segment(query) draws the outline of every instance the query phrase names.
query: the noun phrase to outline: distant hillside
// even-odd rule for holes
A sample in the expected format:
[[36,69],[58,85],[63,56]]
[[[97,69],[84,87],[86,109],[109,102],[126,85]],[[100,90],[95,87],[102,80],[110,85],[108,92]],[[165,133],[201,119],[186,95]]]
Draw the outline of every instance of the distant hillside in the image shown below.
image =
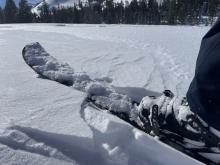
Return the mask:
[[[80,1],[78,0],[45,0],[49,6],[50,8],[55,7],[61,6],[65,7],[74,6],[74,4],[76,4]],[[38,14],[39,14],[39,10],[38,9],[43,5],[43,1],[41,0],[42,2],[37,5],[33,8],[32,7],[32,12]],[[86,2],[88,0],[79,0],[82,2]]]
[[[70,7],[75,5],[73,4],[78,4],[79,0],[49,0],[45,0],[49,6],[50,8],[55,7],[61,6],[66,7]],[[38,8],[40,8],[42,6],[43,2],[43,1],[37,5],[33,8],[32,7],[32,12],[38,14],[39,14],[39,12]],[[83,4],[85,2],[89,0],[80,0]],[[120,2],[121,0],[114,0],[116,3],[117,1]],[[129,2],[132,0],[126,0],[127,1]],[[125,0],[123,0],[121,1],[125,1]]]
[[[58,5],[66,7],[71,6],[75,5],[74,4],[74,3],[78,3],[80,1],[76,0],[45,0],[47,4],[48,4],[50,8],[60,6]],[[37,13],[35,14],[39,14],[39,12],[38,8],[40,8],[42,6],[43,2],[43,1],[37,5],[33,8],[32,7],[32,12]]]

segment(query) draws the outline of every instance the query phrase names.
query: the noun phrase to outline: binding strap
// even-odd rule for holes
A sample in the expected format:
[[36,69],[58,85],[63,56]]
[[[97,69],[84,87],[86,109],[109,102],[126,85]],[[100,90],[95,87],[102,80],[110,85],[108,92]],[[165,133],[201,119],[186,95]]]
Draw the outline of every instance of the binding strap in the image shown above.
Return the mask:
[[220,148],[220,138],[209,130],[209,127],[205,127],[202,123],[197,115],[190,115],[186,117],[187,119],[186,125],[187,124],[191,126],[191,127],[197,131],[201,135],[199,140],[203,141],[207,146],[208,147],[216,147]]

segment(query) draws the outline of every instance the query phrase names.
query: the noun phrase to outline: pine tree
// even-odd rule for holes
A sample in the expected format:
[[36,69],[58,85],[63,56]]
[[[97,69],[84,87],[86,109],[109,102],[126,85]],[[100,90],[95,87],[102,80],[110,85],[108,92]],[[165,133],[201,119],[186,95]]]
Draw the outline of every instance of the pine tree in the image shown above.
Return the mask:
[[[78,4],[74,4],[74,7],[65,7],[59,6],[50,10],[48,6],[45,1],[40,10],[41,10],[40,17],[33,16],[33,21],[38,22],[48,22],[73,23],[103,23],[101,22],[110,23],[143,24],[167,24],[171,25],[182,24],[188,24],[193,25],[201,23],[204,23],[202,16],[206,16],[210,19],[206,19],[208,23],[212,23],[215,21],[220,5],[220,0],[161,0],[162,3],[158,3],[158,0],[131,0],[130,2],[126,0],[124,2],[115,2],[112,0],[104,0],[100,0],[94,1],[90,0],[86,3],[83,3],[79,0]],[[23,21],[28,19],[21,19],[21,13],[25,13],[26,6],[26,0],[21,0],[19,8],[19,22],[25,22]],[[25,5],[21,5],[23,1]]]
[[86,23],[95,23],[95,14],[94,10],[91,5],[91,3],[87,2],[86,3],[83,7],[83,10],[84,12],[82,20],[84,20],[81,22]]
[[124,4],[122,0],[120,3],[118,1],[115,5],[115,20],[116,22],[114,23],[124,23]]
[[146,0],[140,0],[139,3],[139,11],[138,22],[141,24],[146,24],[147,22],[147,4]]
[[77,7],[75,3],[73,10],[73,23],[81,23],[80,14],[81,16],[80,11]]
[[115,15],[114,8],[114,4],[113,0],[106,0],[105,3],[105,7],[103,11],[104,19],[105,23],[110,24],[116,23],[115,22]]
[[139,8],[137,0],[132,0],[130,3],[129,7],[130,7],[131,14],[131,18],[132,24],[134,24],[138,23],[138,14]]
[[169,9],[168,7],[169,5],[169,1],[167,0],[163,0],[161,5],[160,6],[160,10],[161,20],[161,24],[168,24],[168,15],[169,11],[168,13]]
[[17,8],[14,1],[12,0],[6,0],[4,11],[5,21],[7,23],[14,23],[16,22],[17,12]]
[[18,22],[23,23],[28,23],[32,22],[32,18],[31,7],[28,5],[27,0],[20,0],[18,12]]
[[209,19],[211,25],[212,23],[213,25],[215,18],[216,16],[217,18],[217,14],[219,9],[219,0],[210,0],[209,3],[209,17],[210,21]]
[[40,16],[41,22],[46,23],[52,22],[51,21],[51,13],[49,7],[49,6],[46,2],[45,0],[43,2],[43,4],[40,8]]
[[93,19],[94,22],[92,23],[102,23],[103,20],[102,15],[102,6],[100,2],[98,0],[97,2],[93,2],[92,6],[91,7],[92,10],[94,14],[92,15],[94,16]]
[[148,15],[148,23],[151,24],[160,24],[160,20],[159,7],[158,2],[155,0],[149,0],[148,3],[148,12],[149,10]]
[[124,15],[125,19],[124,17],[124,23],[127,24],[132,24],[132,16],[129,2],[127,1],[125,1]]
[[4,23],[4,14],[2,8],[0,6],[0,24]]
[[169,25],[173,25],[176,24],[176,0],[168,0],[168,14],[167,12],[168,16],[167,14],[168,21],[167,19]]
[[50,20],[54,23],[59,23],[59,17],[58,13],[59,15],[58,9],[59,11],[59,6],[58,4],[58,8],[54,7],[51,9],[52,19]]
[[186,24],[187,10],[187,6],[186,8],[187,5],[185,0],[178,0],[177,3],[177,7],[176,5],[177,11],[176,15],[177,13],[177,22],[181,24]]
[[85,13],[85,7],[86,7],[88,6],[84,6],[82,2],[80,1],[82,0],[79,0],[78,3],[79,19],[78,17],[79,21],[79,23],[82,23],[86,21],[84,20],[83,20]]
[[73,7],[70,7],[66,8],[66,11],[64,15],[66,18],[66,22],[68,23],[72,23],[73,21],[73,16],[74,14]]

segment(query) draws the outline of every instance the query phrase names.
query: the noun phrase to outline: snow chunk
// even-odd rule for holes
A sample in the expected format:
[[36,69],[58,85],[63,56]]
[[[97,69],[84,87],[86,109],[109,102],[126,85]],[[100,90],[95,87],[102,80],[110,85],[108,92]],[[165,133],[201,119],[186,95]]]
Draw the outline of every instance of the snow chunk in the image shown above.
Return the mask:
[[86,88],[87,94],[94,100],[96,104],[101,106],[103,108],[107,109],[111,111],[118,112],[124,112],[128,114],[129,114],[132,108],[131,100],[128,96],[121,94],[117,93],[113,87],[107,83],[106,83],[92,82],[94,83],[90,83]]
[[110,86],[104,83],[100,83],[98,81],[97,83],[93,83],[89,84],[86,88],[86,90],[88,94],[94,96],[92,95],[97,96],[109,96],[111,93],[115,92],[114,89]]

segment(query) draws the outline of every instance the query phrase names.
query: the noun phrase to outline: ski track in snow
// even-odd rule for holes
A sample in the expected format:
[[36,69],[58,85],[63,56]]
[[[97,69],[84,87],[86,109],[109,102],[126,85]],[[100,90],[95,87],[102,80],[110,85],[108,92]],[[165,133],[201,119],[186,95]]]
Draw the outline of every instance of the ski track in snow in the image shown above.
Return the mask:
[[[4,156],[0,157],[0,161],[6,164],[14,164],[13,159],[19,159],[17,164],[81,164],[112,165],[118,164],[122,165],[161,164],[165,164],[164,159],[168,165],[183,163],[186,164],[199,164],[199,163],[178,152],[142,133],[123,121],[107,113],[98,112],[91,107],[86,106],[86,102],[82,100],[85,96],[70,89],[61,85],[32,77],[33,73],[26,67],[21,58],[20,54],[16,56],[15,61],[11,56],[15,55],[28,42],[39,40],[46,45],[53,54],[62,60],[65,59],[76,69],[76,72],[85,72],[95,78],[106,77],[113,79],[113,85],[120,86],[127,88],[133,86],[159,91],[166,89],[170,89],[180,95],[184,95],[186,91],[185,84],[189,84],[192,74],[185,63],[180,64],[179,55],[175,49],[171,49],[169,43],[165,41],[155,40],[147,37],[154,37],[155,32],[151,26],[123,26],[75,25],[63,27],[55,27],[53,24],[49,25],[28,25],[23,24],[19,25],[0,26],[0,39],[1,51],[7,53],[0,56],[6,60],[0,60],[0,69],[9,68],[7,73],[3,74],[3,79],[8,78],[0,87],[4,88],[0,97],[0,103],[3,107],[1,117],[0,152]],[[62,37],[64,41],[56,42],[53,36]],[[10,49],[10,44],[14,45],[18,44],[14,51]],[[22,69],[18,71],[13,67],[18,65]],[[207,30],[203,30],[198,34],[198,38]],[[17,34],[19,32],[24,35],[9,35],[10,33]],[[148,27],[154,36],[147,32]],[[22,75],[22,77],[16,78],[16,74]],[[39,85],[40,89],[33,89]],[[34,101],[39,99],[39,104]],[[190,28],[186,26],[187,32]],[[19,44],[16,40],[22,41]],[[199,42],[196,42],[197,48]],[[19,82],[21,78],[23,82]],[[34,86],[31,85],[32,81]]]
[[[158,72],[160,78],[163,86],[160,90],[168,89],[172,89],[175,93],[184,95],[186,91],[186,89],[180,89],[179,84],[184,80],[188,80],[188,82],[191,77],[190,78],[188,71],[183,68],[185,67],[175,60],[177,58],[174,56],[172,56],[172,53],[168,52],[166,48],[161,45],[149,43],[147,45],[144,41],[143,43],[139,41],[127,39],[115,38],[111,36],[111,38],[109,38],[109,36],[98,35],[94,36],[90,34],[87,33],[83,35],[80,32],[79,35],[75,34],[73,34],[79,37],[88,39],[93,40],[102,40],[110,42],[114,42],[122,44],[122,43],[131,48],[138,49],[138,50],[142,49],[146,54],[150,54],[153,59],[153,66],[154,64],[152,71],[149,75],[148,78],[143,86],[143,87],[147,88],[151,88],[151,84],[155,83],[153,76],[154,75],[158,77],[156,72]],[[146,56],[141,56],[131,61],[118,63],[114,64],[112,68],[110,68],[109,73],[114,73],[114,69],[118,66],[122,67],[124,65],[129,65],[139,63],[137,62],[142,61],[144,63],[145,60],[147,64],[147,61]],[[172,83],[176,83],[176,87],[174,88]],[[169,76],[167,79],[167,75]],[[95,62],[97,63],[96,59]],[[101,56],[100,59],[102,58]]]
[[[131,30],[124,26],[120,27],[125,29],[117,36],[118,33],[111,35],[107,34],[105,30],[109,31],[111,27],[114,31],[118,26],[110,26],[110,28],[107,26],[93,26],[81,25],[79,29],[77,26],[68,26],[67,24],[65,31],[61,31],[60,27],[52,28],[45,28],[38,26],[34,26],[30,29],[24,26],[18,27],[26,31],[30,31],[51,32],[67,34],[75,36],[84,39],[94,41],[101,41],[107,42],[110,44],[114,44],[136,50],[141,50],[141,54],[136,53],[137,58],[132,57],[132,59],[128,60],[123,60],[123,62],[120,62],[120,58],[115,60],[112,54],[107,50],[106,54],[94,57],[89,58],[82,62],[85,64],[81,67],[81,71],[85,72],[89,70],[84,66],[96,63],[96,70],[98,71],[91,73],[98,77],[102,75],[100,72],[103,68],[98,67],[103,60],[108,60],[113,65],[106,66],[107,72],[106,74],[113,77],[115,85],[124,86],[130,85],[128,84],[126,78],[124,82],[118,82],[119,77],[114,77],[115,73],[120,68],[123,75],[129,67],[134,70],[133,72],[138,72],[140,75],[140,70],[134,71],[137,67],[144,68],[141,74],[144,74],[150,68],[143,65],[146,60],[146,65],[150,64],[148,62],[150,56],[153,60],[152,73],[150,74],[148,73],[143,76],[146,78],[144,83],[143,79],[141,83],[135,82],[135,86],[143,87],[148,88],[159,91],[166,89],[171,89],[175,93],[181,95],[185,95],[187,88],[192,77],[192,73],[193,69],[190,70],[190,73],[186,68],[189,66],[180,64],[183,61],[175,61],[180,54],[174,54],[168,50],[167,45],[169,46],[172,44],[160,42],[160,45],[154,39],[150,38],[148,43],[146,43],[148,35],[147,34],[145,39],[144,36],[139,36],[139,28],[140,32],[144,31],[144,26],[133,26],[136,28],[130,36],[124,35]],[[140,66],[137,61],[140,61],[137,59],[143,59]],[[182,35],[178,30],[178,27],[176,31],[177,35]],[[193,56],[196,57],[198,52],[194,52]],[[127,66],[132,66],[131,63],[135,66],[132,68]],[[180,49],[179,52],[174,52],[183,54]],[[129,81],[128,75],[126,77]],[[182,37],[180,36],[180,42]],[[157,84],[157,81],[161,83]],[[88,30],[84,29],[91,28]],[[194,61],[193,65],[196,63]],[[121,55],[124,57],[124,54]],[[135,37],[132,39],[130,38]],[[181,84],[186,83],[183,85]]]
[[[7,40],[2,39],[2,36],[1,38],[2,34],[5,34],[1,32],[0,33],[0,46],[4,44],[6,41]],[[5,67],[5,63],[7,63],[3,60],[0,60],[0,69],[3,69]]]

